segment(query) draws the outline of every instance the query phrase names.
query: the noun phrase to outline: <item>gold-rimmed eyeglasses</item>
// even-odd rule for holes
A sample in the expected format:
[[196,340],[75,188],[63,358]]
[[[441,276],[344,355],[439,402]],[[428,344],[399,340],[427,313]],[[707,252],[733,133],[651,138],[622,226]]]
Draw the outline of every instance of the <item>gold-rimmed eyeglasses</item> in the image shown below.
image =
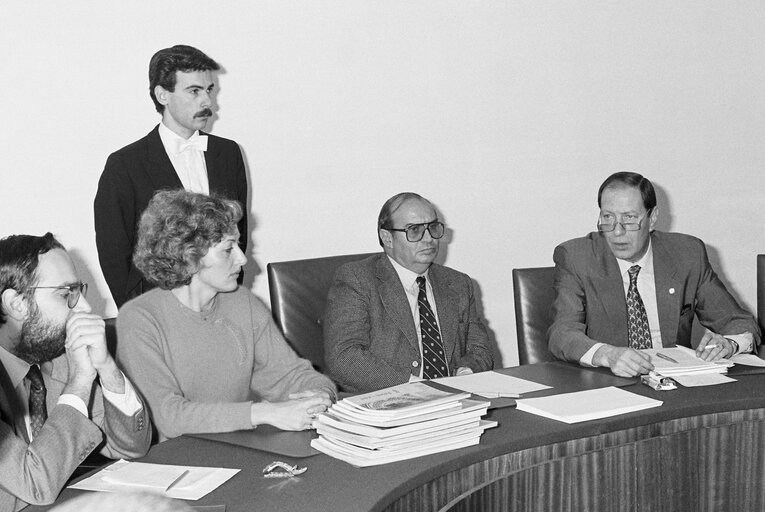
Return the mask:
[[[626,231],[639,231],[642,226],[642,222],[650,216],[651,210],[648,210],[646,214],[636,222],[616,222],[615,218],[609,219],[604,219],[602,214],[599,218],[597,226],[598,231],[603,232],[611,232],[615,230],[617,225],[619,225]],[[606,216],[614,217],[611,213]],[[600,222],[604,220],[607,222]]]

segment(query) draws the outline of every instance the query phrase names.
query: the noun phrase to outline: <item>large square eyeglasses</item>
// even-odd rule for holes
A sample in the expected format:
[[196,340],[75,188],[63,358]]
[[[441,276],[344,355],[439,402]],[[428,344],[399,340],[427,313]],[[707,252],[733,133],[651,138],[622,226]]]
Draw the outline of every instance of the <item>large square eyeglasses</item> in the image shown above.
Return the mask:
[[388,231],[406,232],[407,241],[412,242],[420,242],[424,236],[425,231],[427,230],[433,239],[439,239],[444,236],[445,228],[444,223],[436,221],[426,223],[412,224],[403,229],[399,228],[382,228]]

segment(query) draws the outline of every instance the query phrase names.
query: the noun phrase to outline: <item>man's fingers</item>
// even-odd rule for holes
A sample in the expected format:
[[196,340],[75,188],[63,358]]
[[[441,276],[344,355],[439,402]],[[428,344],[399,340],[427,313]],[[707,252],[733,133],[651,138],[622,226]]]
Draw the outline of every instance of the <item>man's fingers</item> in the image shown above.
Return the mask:
[[619,358],[614,368],[620,372],[614,371],[616,375],[631,377],[646,373],[652,370],[654,367],[650,362],[650,357],[646,354],[640,351],[628,349],[623,352]]

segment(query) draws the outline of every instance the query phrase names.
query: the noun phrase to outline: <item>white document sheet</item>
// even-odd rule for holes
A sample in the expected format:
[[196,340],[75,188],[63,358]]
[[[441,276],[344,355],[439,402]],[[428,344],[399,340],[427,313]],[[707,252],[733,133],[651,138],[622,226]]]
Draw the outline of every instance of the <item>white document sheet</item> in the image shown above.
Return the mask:
[[451,377],[446,377],[435,379],[433,381],[453,388],[472,393],[488,398],[495,398],[502,397],[517,398],[522,394],[550,388],[549,386],[518,378],[506,375],[493,371],[487,371],[473,374]]
[[736,364],[744,365],[748,366],[765,367],[765,361],[759,357],[753,354],[739,354],[729,359],[730,361]]
[[204,496],[221,485],[235,475],[241,469],[218,468],[153,464],[120,460],[95,474],[68,487],[81,490],[115,492],[133,490],[141,490],[153,492],[172,498],[188,500],[196,500]]
[[736,380],[727,376],[727,375],[716,373],[702,373],[698,374],[675,375],[671,378],[686,387],[696,387],[722,384],[732,382],[736,382]]
[[542,397],[517,400],[517,410],[527,412],[567,423],[574,423],[613,416],[660,406],[664,402],[646,397],[612,386],[609,387]]

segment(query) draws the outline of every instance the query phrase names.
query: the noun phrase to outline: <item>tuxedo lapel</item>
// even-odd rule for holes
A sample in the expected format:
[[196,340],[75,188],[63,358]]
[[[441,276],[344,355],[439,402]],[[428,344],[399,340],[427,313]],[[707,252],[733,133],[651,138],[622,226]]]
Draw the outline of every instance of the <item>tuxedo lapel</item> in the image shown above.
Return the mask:
[[184,188],[167,154],[160,138],[157,125],[147,136],[147,157],[148,165],[147,172],[155,190],[172,189]]
[[382,254],[377,262],[376,271],[376,279],[380,280],[379,292],[381,301],[388,315],[419,354],[420,350],[412,314],[407,297],[400,280],[392,265],[385,254]]
[[[224,190],[228,184],[219,182],[223,174],[215,171],[218,163],[221,151],[221,147],[215,137],[208,136],[208,144],[207,149],[204,153],[209,188],[211,191],[216,190]],[[200,131],[200,135],[209,135],[201,131]]]
[[428,274],[431,284],[436,305],[436,311],[445,352],[447,356],[447,363],[451,366],[457,346],[458,320],[459,316],[458,305],[458,299],[459,291],[453,289],[453,284],[440,270],[436,265],[432,265]]
[[597,271],[593,275],[593,286],[608,317],[611,328],[611,336],[613,345],[628,346],[628,330],[625,293],[621,274],[615,257],[608,246],[604,236],[599,236],[595,244],[596,254],[593,261],[597,261]]
[[677,279],[677,270],[674,264],[672,252],[658,233],[653,233],[652,237],[653,265],[657,304],[662,343],[666,346],[676,345],[677,339],[678,320],[682,303],[681,293],[683,289],[682,282]]

